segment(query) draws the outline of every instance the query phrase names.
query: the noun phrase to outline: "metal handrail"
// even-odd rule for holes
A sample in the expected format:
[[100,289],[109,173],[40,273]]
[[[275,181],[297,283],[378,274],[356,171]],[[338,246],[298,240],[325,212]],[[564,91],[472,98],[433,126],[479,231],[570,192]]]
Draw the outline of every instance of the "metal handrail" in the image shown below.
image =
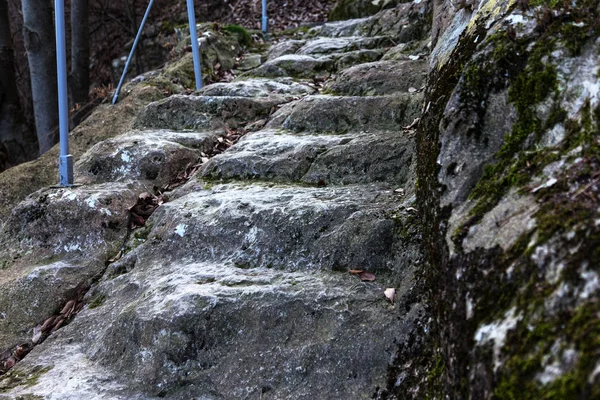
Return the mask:
[[[59,174],[59,181],[61,186],[73,186],[73,168],[72,155],[69,154],[68,130],[68,107],[66,61],[65,23],[64,16],[64,0],[55,0],[55,18],[58,83],[59,121],[60,139]],[[196,24],[194,5],[194,0],[187,0],[188,17],[190,29],[190,36],[192,43],[192,49],[196,87],[198,91],[202,86],[201,63]],[[151,9],[155,0],[150,0],[127,60],[120,80],[111,103],[116,104],[129,67]],[[262,0],[262,31],[266,34],[268,29],[267,0]]]
[[69,131],[68,120],[68,106],[67,83],[66,60],[65,20],[64,17],[64,0],[55,0],[55,7],[56,45],[57,69],[58,91],[59,115],[59,130],[60,144],[59,167],[59,182],[61,186],[73,186],[73,168],[72,155],[69,154],[69,148],[68,135]]

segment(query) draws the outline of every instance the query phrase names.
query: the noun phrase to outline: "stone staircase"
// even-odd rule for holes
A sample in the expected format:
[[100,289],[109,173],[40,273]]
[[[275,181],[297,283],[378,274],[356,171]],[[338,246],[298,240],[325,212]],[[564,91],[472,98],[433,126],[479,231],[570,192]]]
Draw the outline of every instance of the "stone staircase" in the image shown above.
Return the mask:
[[[412,226],[415,177],[414,141],[411,127],[423,108],[421,89],[426,67],[418,52],[424,51],[419,4],[409,3],[368,18],[327,24],[308,31],[306,39],[287,39],[272,46],[263,64],[233,82],[209,85],[193,96],[177,95],[149,104],[138,117],[133,131],[97,144],[80,159],[75,168],[81,188],[40,191],[18,207],[4,227],[12,239],[1,245],[17,257],[29,258],[26,249],[35,245],[37,255],[54,256],[47,265],[37,265],[10,281],[20,296],[30,296],[37,305],[27,310],[16,310],[1,322],[14,333],[1,339],[5,345],[20,338],[69,298],[69,290],[82,280],[95,279],[86,305],[67,327],[57,330],[0,380],[0,397],[35,396],[50,399],[368,399],[385,390],[388,364],[393,358],[397,346],[413,329],[422,308],[408,299],[419,259],[418,234]],[[124,233],[127,210],[140,192],[164,187],[177,172],[204,158],[201,168],[185,184],[167,193],[169,200],[156,209],[144,227],[130,233],[123,257],[107,266],[104,262],[116,254]],[[249,131],[226,151],[209,158],[210,150],[224,140],[223,130]],[[354,269],[375,273],[375,282],[363,282],[348,271]],[[62,230],[54,235],[43,227],[60,217]],[[393,306],[384,295],[385,288],[397,289]],[[320,92],[313,83],[325,80]]]

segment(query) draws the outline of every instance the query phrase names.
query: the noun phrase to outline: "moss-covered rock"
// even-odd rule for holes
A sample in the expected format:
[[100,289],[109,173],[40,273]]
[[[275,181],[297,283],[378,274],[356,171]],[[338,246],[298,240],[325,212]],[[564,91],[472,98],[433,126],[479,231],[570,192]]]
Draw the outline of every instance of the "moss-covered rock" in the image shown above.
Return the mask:
[[[433,51],[426,98],[430,106],[418,128],[418,197],[423,220],[425,267],[420,281],[431,310],[430,335],[402,347],[389,388],[399,398],[421,398],[426,397],[524,399],[594,398],[599,392],[598,313],[598,277],[596,268],[598,253],[598,195],[594,177],[598,168],[597,150],[600,136],[598,77],[600,28],[596,3],[585,0],[575,1],[566,8],[563,2],[539,1],[517,6],[510,1],[490,0],[445,12],[449,19]],[[410,369],[411,377],[397,383]],[[437,11],[444,15],[443,1]],[[409,365],[405,360],[418,354]]]

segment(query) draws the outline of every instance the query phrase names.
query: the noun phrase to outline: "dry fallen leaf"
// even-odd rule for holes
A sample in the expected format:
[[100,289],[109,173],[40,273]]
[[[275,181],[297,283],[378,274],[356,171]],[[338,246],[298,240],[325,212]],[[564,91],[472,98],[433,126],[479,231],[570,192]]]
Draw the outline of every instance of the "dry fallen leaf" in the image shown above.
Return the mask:
[[349,272],[351,274],[359,274],[363,272],[363,270],[357,269],[350,269]]
[[395,290],[394,288],[387,288],[384,292],[384,294],[389,301],[393,304],[394,304]]
[[375,281],[376,277],[373,273],[366,271],[364,271],[359,274],[359,279],[360,277],[361,281]]

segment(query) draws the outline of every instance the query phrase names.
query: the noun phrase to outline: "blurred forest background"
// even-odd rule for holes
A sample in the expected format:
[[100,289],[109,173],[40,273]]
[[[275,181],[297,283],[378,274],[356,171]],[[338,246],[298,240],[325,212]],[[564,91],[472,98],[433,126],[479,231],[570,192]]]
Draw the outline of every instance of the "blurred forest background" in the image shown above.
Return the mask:
[[[36,158],[58,141],[57,129],[56,70],[54,28],[54,2],[50,0],[0,0],[0,171]],[[104,99],[117,84],[124,65],[124,57],[128,54],[147,6],[147,0],[65,0],[65,19],[67,30],[67,55],[71,128],[80,122]],[[187,23],[186,0],[167,0],[155,2],[130,71],[132,76],[160,67],[170,60],[172,48],[176,45],[175,27]],[[261,0],[195,0],[197,22],[212,21],[239,25],[251,30],[260,29],[261,13]],[[325,20],[336,0],[312,1],[308,0],[268,0],[270,30],[289,29]]]

